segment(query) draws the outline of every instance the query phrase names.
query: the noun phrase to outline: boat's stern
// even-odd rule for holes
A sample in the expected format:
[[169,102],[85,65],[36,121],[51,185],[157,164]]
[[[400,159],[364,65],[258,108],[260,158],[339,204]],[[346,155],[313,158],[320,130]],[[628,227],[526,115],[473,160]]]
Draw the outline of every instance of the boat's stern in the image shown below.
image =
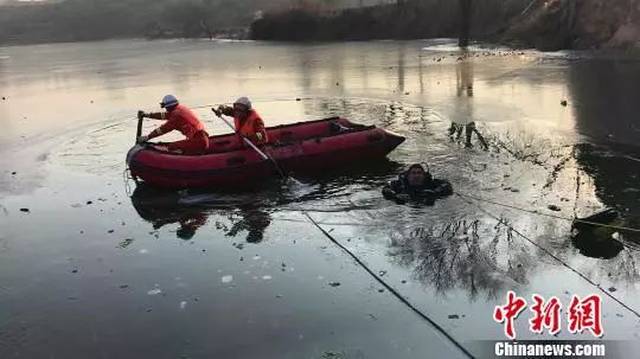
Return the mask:
[[137,154],[145,148],[144,146],[140,144],[136,144],[129,150],[126,156],[126,164],[129,169],[133,168],[132,167],[132,163],[134,160]]

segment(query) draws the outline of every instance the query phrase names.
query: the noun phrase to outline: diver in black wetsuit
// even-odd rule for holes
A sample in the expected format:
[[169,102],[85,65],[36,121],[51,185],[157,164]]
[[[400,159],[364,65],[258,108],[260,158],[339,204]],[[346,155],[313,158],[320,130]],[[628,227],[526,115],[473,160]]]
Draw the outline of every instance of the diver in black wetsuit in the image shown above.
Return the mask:
[[420,164],[412,164],[408,170],[400,174],[397,179],[390,182],[384,187],[382,191],[383,195],[386,199],[393,200],[397,203],[403,204],[409,201],[421,202],[427,204],[432,204],[438,198],[451,195],[453,192],[451,184],[447,180],[434,179],[429,172]]

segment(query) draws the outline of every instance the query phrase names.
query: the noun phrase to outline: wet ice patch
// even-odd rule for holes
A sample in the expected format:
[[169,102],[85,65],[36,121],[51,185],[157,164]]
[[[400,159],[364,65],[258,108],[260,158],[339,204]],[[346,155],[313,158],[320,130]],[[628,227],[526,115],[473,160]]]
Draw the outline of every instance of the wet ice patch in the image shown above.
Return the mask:
[[145,254],[148,253],[148,250],[146,249],[143,249],[139,250],[140,255],[141,254]]
[[321,187],[317,185],[306,184],[292,178],[288,176],[286,185],[282,187],[289,192],[284,195],[292,199],[296,199],[305,196],[307,196],[317,191]]
[[233,281],[233,276],[231,275],[226,275],[221,278],[222,283],[229,283]]
[[187,302],[188,301],[181,301],[179,305],[180,309],[183,310],[186,308]]
[[272,278],[272,276],[270,275],[266,275],[262,276],[262,279],[265,280],[271,280]]
[[147,294],[150,295],[157,295],[162,293],[162,290],[158,288],[154,288],[154,289],[148,291]]

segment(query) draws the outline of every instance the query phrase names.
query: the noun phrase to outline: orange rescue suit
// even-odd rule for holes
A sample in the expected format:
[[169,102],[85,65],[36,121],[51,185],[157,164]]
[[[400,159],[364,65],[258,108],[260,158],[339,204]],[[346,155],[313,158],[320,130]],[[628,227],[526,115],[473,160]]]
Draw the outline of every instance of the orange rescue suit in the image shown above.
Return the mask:
[[203,124],[191,110],[185,106],[179,104],[172,111],[166,112],[165,116],[167,121],[157,129],[153,131],[149,138],[156,137],[174,130],[181,132],[187,139],[175,142],[168,144],[169,150],[180,150],[187,154],[203,154],[209,149],[209,136],[205,130]]
[[[264,122],[254,109],[250,109],[247,116],[243,121],[238,117],[234,115],[234,122],[237,133],[251,140],[254,144],[259,145],[268,143],[268,138],[267,133],[265,129]],[[256,133],[260,133],[262,137],[261,141],[256,135]]]

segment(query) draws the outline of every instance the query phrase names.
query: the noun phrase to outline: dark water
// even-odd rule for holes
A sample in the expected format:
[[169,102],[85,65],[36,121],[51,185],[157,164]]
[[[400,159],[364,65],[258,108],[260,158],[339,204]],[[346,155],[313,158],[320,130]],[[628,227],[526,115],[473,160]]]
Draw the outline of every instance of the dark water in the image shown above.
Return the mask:
[[[502,328],[491,319],[494,306],[503,303],[508,289],[528,298],[534,293],[558,297],[567,305],[572,294],[602,293],[558,261],[562,261],[635,310],[640,310],[637,261],[640,237],[637,232],[614,229],[587,230],[572,236],[572,219],[613,207],[620,215],[615,225],[640,228],[640,128],[636,84],[640,76],[638,60],[621,54],[541,53],[479,48],[463,53],[446,40],[430,41],[297,45],[270,43],[187,41],[124,41],[0,48],[0,122],[0,165],[0,357],[54,358],[227,357],[319,358],[462,357],[462,353],[432,327],[409,310],[334,245],[306,218],[306,213],[365,262],[388,283],[469,349],[476,340],[503,339]],[[276,124],[339,115],[361,123],[379,125],[406,136],[408,140],[381,163],[362,163],[313,178],[299,178],[302,184],[266,180],[264,187],[250,193],[199,191],[164,192],[123,181],[125,153],[134,140],[136,109],[151,110],[166,92],[172,92],[203,116],[211,133],[224,133],[225,127],[209,115],[207,104],[228,102],[241,95],[250,95],[268,124]],[[452,196],[427,207],[397,205],[381,198],[380,187],[412,162],[427,162],[435,176],[448,179],[461,196]],[[605,339],[638,342],[639,318],[608,297],[603,297]],[[446,137],[451,120],[463,123],[473,119],[490,146],[484,152],[477,141],[470,150]],[[519,339],[548,338],[529,333],[524,317],[516,322]],[[591,339],[589,334],[573,336],[564,327],[559,339]]]

